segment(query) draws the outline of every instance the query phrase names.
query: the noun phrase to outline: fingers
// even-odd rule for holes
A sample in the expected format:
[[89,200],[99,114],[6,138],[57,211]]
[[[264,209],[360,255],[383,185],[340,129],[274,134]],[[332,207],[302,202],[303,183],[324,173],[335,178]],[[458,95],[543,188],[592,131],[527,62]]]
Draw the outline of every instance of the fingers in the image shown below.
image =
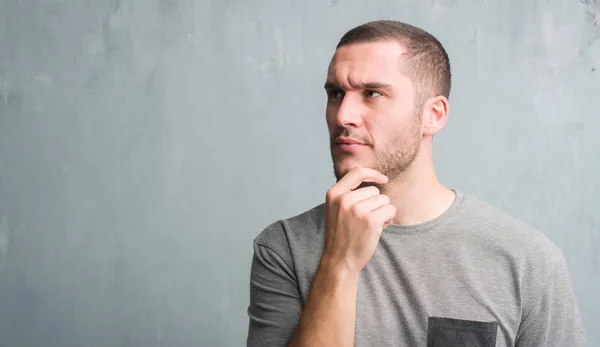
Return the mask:
[[372,186],[361,188],[348,192],[342,196],[340,202],[340,206],[347,209],[351,207],[355,204],[359,202],[376,196],[380,194],[379,188]]
[[373,182],[379,184],[384,184],[388,182],[388,177],[373,169],[364,167],[358,167],[353,169],[335,184],[327,193],[328,198],[336,198],[347,192],[354,190],[363,182]]
[[372,216],[373,223],[376,223],[378,227],[384,228],[391,223],[396,214],[396,210],[395,206],[390,204],[386,204],[371,212]]
[[388,196],[384,194],[380,194],[363,200],[357,203],[353,206],[356,213],[360,215],[370,213],[375,210],[390,203],[390,200]]

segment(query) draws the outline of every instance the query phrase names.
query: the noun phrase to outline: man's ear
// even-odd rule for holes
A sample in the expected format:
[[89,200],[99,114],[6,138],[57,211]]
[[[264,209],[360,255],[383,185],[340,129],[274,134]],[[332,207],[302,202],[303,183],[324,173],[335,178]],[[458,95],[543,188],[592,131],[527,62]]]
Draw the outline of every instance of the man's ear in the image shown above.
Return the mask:
[[423,106],[423,135],[428,136],[432,136],[441,130],[444,126],[448,117],[449,109],[449,103],[447,98],[443,96],[436,96],[438,97],[431,98],[426,101]]

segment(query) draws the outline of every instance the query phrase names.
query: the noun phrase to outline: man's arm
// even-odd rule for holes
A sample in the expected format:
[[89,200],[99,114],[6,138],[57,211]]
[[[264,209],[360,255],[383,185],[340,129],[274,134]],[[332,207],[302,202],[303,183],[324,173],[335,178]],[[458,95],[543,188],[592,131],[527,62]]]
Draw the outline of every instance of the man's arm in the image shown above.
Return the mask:
[[352,170],[328,191],[326,205],[325,244],[318,269],[313,279],[306,304],[303,308],[302,301],[291,259],[285,260],[272,249],[264,245],[255,244],[251,273],[250,305],[248,311],[250,322],[247,343],[248,347],[263,346],[319,347],[323,346],[350,347],[354,346],[354,334],[357,290],[359,274],[374,253],[383,229],[393,218],[396,212],[388,197],[380,192],[376,187],[364,187],[357,189],[362,182],[387,183],[387,177],[374,170],[360,167]]
[[[306,305],[302,306],[302,301],[293,269],[278,254],[268,247],[254,243],[254,254],[251,268],[250,291],[250,302],[248,313],[250,320],[247,341],[248,347],[261,346],[328,346],[353,345],[356,299],[358,275],[336,270],[323,259],[314,278]],[[296,339],[289,344],[295,332]]]
[[561,253],[553,270],[550,274],[544,288],[537,294],[535,301],[529,312],[525,312],[517,334],[516,347],[544,347],[555,346],[586,347],[587,343],[576,299],[573,291],[570,274],[564,258]]
[[303,309],[300,322],[290,347],[317,346],[352,346],[354,342],[354,332],[356,312],[356,303],[358,279],[358,273],[353,273],[336,268],[323,259],[314,278],[307,302]]
[[302,312],[300,321],[289,347],[353,347],[354,341],[357,291],[359,274],[371,258],[376,248],[383,229],[395,216],[396,210],[390,203],[389,197],[380,193],[379,189],[373,186],[359,188],[362,182],[387,183],[388,178],[375,170],[359,167],[350,171],[329,190],[326,197],[325,243],[319,267],[313,280],[306,304]]

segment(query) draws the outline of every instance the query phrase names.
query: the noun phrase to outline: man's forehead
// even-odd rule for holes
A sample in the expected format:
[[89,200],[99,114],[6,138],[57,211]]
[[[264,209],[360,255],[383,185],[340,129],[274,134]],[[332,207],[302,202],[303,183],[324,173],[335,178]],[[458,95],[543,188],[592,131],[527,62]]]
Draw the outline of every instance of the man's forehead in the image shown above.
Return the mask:
[[329,65],[327,76],[328,81],[334,82],[340,80],[353,80],[357,82],[372,81],[376,80],[382,82],[386,80],[393,81],[402,72],[401,68],[405,59],[406,49],[397,42],[389,41],[382,42],[358,43],[340,47],[335,53]]
[[405,60],[407,51],[403,45],[396,41],[377,41],[375,42],[356,43],[343,46],[337,49],[332,58],[330,65],[331,68],[341,63],[350,63],[354,62],[369,63],[380,65],[388,64],[392,65],[400,63]]

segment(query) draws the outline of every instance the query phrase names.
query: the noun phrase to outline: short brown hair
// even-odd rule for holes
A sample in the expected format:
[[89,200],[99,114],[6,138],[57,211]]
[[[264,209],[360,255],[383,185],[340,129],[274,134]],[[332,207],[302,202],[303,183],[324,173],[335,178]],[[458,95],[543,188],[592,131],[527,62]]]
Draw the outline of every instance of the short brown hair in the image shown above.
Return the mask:
[[336,48],[356,43],[383,41],[396,41],[404,45],[407,50],[408,57],[405,72],[415,86],[420,106],[429,97],[442,95],[449,99],[451,84],[451,74],[449,58],[443,46],[434,36],[420,28],[399,21],[381,20],[366,23],[349,30],[340,40]]

